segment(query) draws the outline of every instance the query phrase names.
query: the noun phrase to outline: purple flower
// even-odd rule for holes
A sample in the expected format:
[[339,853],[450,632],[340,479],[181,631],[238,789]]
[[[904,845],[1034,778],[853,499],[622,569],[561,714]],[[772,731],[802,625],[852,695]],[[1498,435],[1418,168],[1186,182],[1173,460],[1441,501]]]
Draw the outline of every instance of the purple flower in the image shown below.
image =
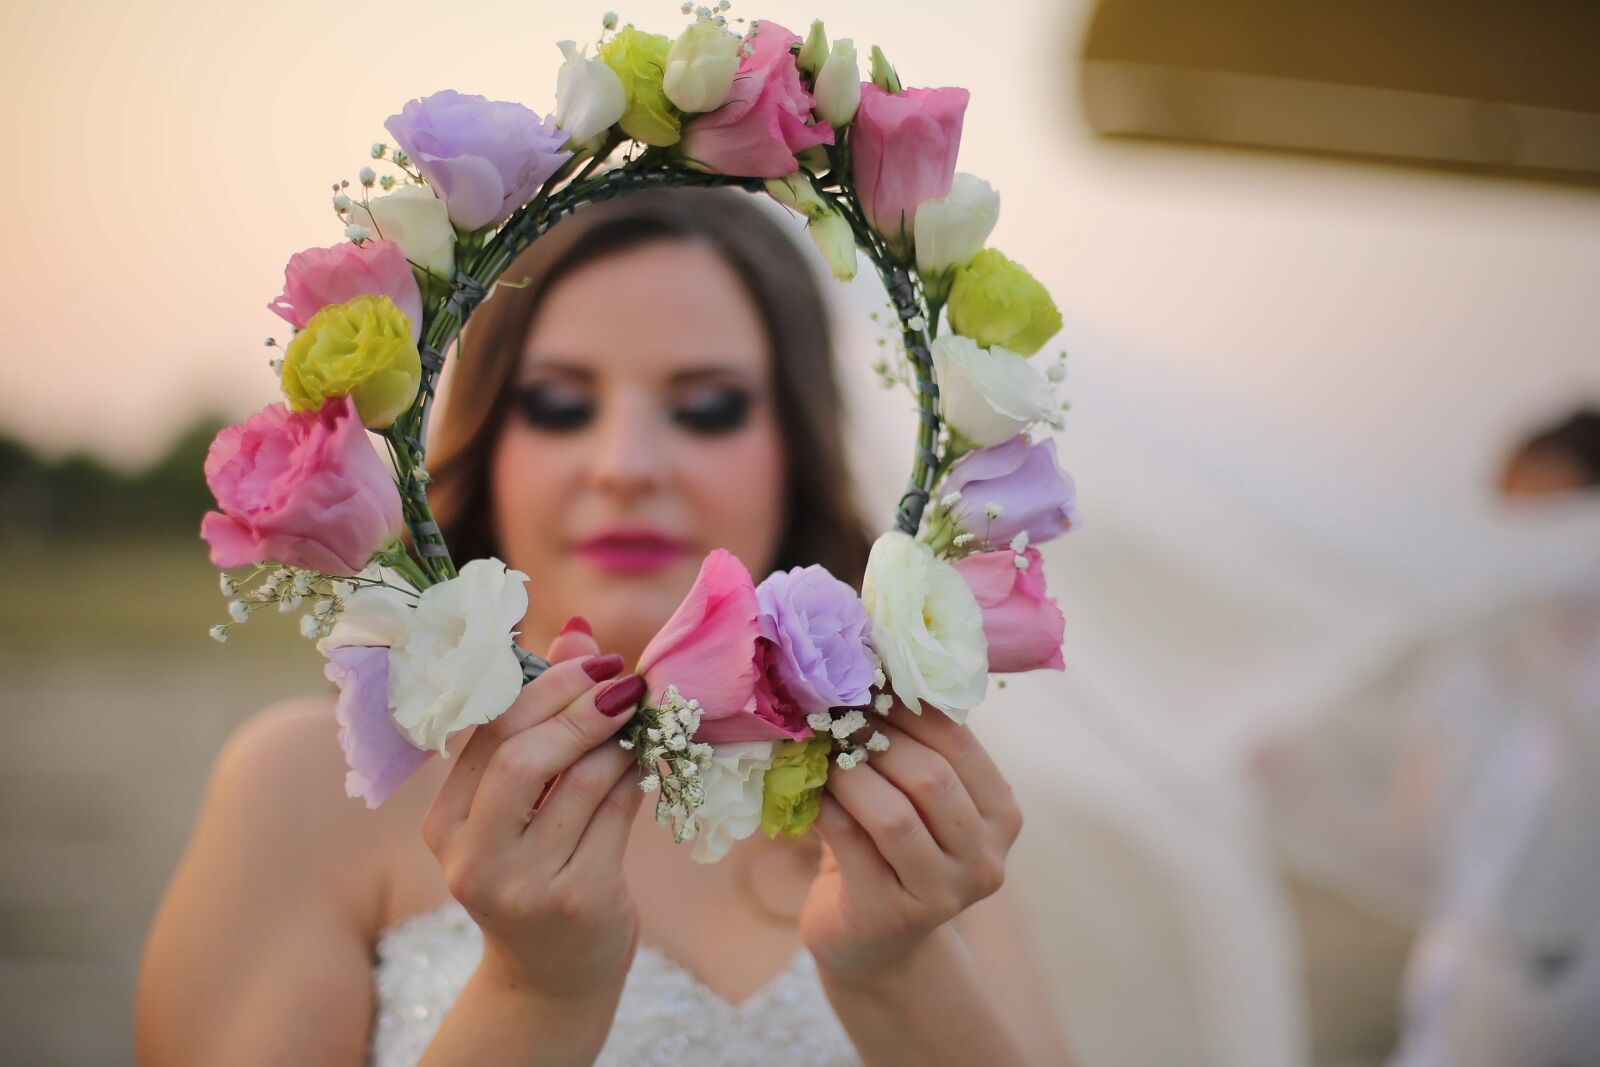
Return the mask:
[[524,105],[446,90],[410,101],[384,125],[444,202],[450,219],[459,229],[471,231],[504,221],[533,194],[572,154],[561,149],[567,135],[557,128],[553,119],[542,119]]
[[385,647],[345,646],[327,649],[326,677],[341,689],[335,711],[339,727],[339,740],[350,768],[346,778],[347,796],[364,798],[369,808],[376,808],[433,754],[414,746],[398,729],[390,715],[388,705],[389,649]]
[[[1074,480],[1059,466],[1053,438],[1037,443],[1022,433],[1001,444],[973,451],[955,462],[944,481],[942,492],[960,491],[962,501],[955,507],[961,529],[998,546],[1009,543],[1019,532],[1026,531],[1032,544],[1044,543],[1082,524],[1077,511]],[[990,503],[1000,506],[1000,517],[990,520],[985,510]]]
[[815,565],[772,573],[756,588],[761,644],[765,654],[765,679],[778,703],[793,705],[801,716],[833,708],[865,705],[870,699],[878,662],[868,643],[871,626],[866,611],[853,589],[822,567]]

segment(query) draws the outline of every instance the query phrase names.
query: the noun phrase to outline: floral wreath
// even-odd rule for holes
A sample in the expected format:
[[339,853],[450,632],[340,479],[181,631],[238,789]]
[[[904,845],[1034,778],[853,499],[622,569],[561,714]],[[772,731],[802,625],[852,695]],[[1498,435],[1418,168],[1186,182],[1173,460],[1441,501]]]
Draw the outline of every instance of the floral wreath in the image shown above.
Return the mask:
[[[1029,436],[1034,424],[1060,425],[1061,359],[1042,372],[1029,360],[1062,326],[1048,292],[1023,268],[984,244],[998,216],[999,196],[984,180],[954,171],[968,91],[961,88],[906,89],[876,45],[863,83],[852,40],[829,42],[819,21],[804,40],[768,20],[736,35],[721,3],[683,10],[695,18],[675,40],[605,18],[595,57],[564,40],[553,115],[448,89],[408,103],[384,124],[397,145],[373,144],[370,157],[399,172],[336,183],[332,202],[347,240],[290,257],[283,293],[268,306],[296,329],[274,366],[285,400],[219,432],[204,469],[219,506],[200,525],[235,624],[270,604],[300,617],[340,691],[336,715],[348,765],[347,792],[375,807],[457,732],[496,719],[549,664],[514,641],[528,604],[524,574],[493,558],[456,565],[429,508],[424,460],[429,412],[447,350],[513,259],[560,220],[586,204],[657,186],[738,186],[799,212],[837,279],[854,277],[859,249],[879,272],[893,308],[898,344],[875,367],[885,383],[909,387],[920,414],[910,475],[891,529],[873,544],[860,594],[818,565],[773,573],[760,583],[726,550],[709,554],[690,593],[637,663],[647,693],[618,742],[636,754],[645,791],[659,791],[655,816],[708,863],[757,829],[797,836],[815,819],[830,766],[847,770],[888,745],[868,715],[887,715],[896,698],[918,714],[927,706],[960,722],[985,694],[989,674],[1062,667],[1063,615],[1046,591],[1038,544],[1077,526],[1074,488],[1049,439]],[[230,622],[210,632],[225,642]]]

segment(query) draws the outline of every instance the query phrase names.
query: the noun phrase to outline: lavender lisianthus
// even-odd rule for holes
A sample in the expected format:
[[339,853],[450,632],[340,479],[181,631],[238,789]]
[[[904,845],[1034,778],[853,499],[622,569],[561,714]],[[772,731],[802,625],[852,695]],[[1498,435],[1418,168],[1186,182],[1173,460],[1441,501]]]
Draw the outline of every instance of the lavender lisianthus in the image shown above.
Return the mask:
[[334,713],[339,725],[338,737],[350,769],[346,777],[346,795],[363,798],[369,808],[376,808],[404,781],[432,756],[431,751],[416,748],[397,728],[388,707],[389,648],[373,646],[343,646],[326,649],[325,675],[341,689]]
[[[953,507],[961,529],[998,546],[1009,543],[1017,534],[1026,531],[1031,544],[1046,542],[1080,525],[1074,481],[1059,465],[1053,438],[1036,442],[1023,433],[1000,444],[968,453],[954,464],[942,484],[944,493],[959,492],[961,500]],[[998,505],[999,515],[991,520],[986,510],[991,504]]]
[[869,702],[878,663],[869,643],[872,623],[855,591],[819,565],[773,572],[756,589],[759,625],[766,653],[765,680],[779,702],[796,706],[801,716],[837,707],[862,706]]
[[522,104],[445,90],[409,102],[384,125],[444,202],[452,224],[468,232],[505,221],[572,155],[561,148],[568,136],[556,126],[553,118],[544,119]]

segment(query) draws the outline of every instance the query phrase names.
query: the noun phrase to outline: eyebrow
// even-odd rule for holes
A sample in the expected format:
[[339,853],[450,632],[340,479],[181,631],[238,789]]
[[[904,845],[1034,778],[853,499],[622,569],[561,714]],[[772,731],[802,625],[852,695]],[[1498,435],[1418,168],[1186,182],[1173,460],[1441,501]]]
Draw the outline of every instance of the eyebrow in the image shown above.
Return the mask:
[[[732,378],[747,380],[756,375],[750,368],[730,362],[713,362],[676,371],[667,378],[670,385],[694,385],[705,381]],[[590,365],[558,359],[537,358],[523,364],[519,377],[524,378],[534,373],[546,373],[588,380],[594,377],[594,369]]]

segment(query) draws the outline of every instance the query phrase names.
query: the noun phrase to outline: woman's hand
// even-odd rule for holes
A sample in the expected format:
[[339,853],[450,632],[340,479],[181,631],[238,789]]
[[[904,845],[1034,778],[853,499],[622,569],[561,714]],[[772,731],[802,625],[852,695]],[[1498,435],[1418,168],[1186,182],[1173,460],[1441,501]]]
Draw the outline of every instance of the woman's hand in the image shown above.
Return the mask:
[[828,976],[853,982],[867,981],[909,958],[940,926],[1002,886],[1006,856],[1021,830],[1022,817],[1009,785],[969,728],[932,709],[916,716],[898,703],[886,719],[871,715],[867,730],[880,729],[890,740],[889,748],[850,770],[831,767],[816,826],[825,844],[821,870],[806,899],[800,919],[802,939]]
[[574,631],[559,637],[551,649],[552,668],[522,690],[513,706],[493,722],[475,729],[422,823],[424,838],[443,868],[451,894],[462,903],[484,932],[484,956],[479,970],[500,985],[559,1001],[615,995],[626,975],[636,946],[639,921],[621,869],[625,848],[641,800],[632,755],[613,740],[645,691],[638,675],[621,675],[622,656],[602,656],[587,633]]

